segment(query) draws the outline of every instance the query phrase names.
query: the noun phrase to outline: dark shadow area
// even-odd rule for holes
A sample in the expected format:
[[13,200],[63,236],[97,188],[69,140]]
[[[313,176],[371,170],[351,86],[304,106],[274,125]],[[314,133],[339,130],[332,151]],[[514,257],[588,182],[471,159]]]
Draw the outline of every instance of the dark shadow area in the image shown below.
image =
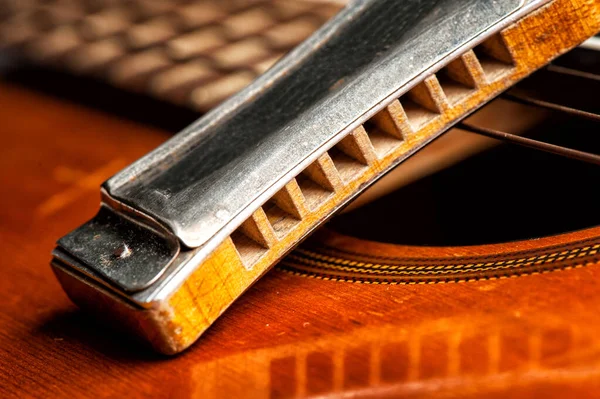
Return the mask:
[[43,323],[31,334],[35,337],[40,336],[49,339],[60,340],[62,345],[69,345],[71,351],[86,352],[95,351],[116,361],[128,363],[153,362],[167,360],[171,358],[159,354],[151,349],[148,345],[113,327],[94,318],[89,314],[78,309],[71,312],[57,314]]
[[[42,375],[57,376],[57,386],[66,385],[76,392],[86,392],[85,388],[88,384],[89,394],[99,391],[103,392],[103,397],[123,397],[128,388],[133,390],[130,395],[144,397],[165,397],[182,398],[189,397],[199,383],[192,370],[197,358],[192,358],[185,363],[184,356],[164,356],[130,337],[87,315],[83,311],[75,310],[70,312],[58,313],[48,319],[30,333],[25,339],[43,347],[41,353],[31,354],[30,360],[37,356],[48,360],[48,370],[42,370]],[[31,369],[20,377],[23,383],[40,377]],[[47,397],[48,392],[43,397]]]
[[565,54],[553,62],[554,65],[575,69],[589,73],[598,73],[600,70],[600,57],[598,57],[597,51],[582,48],[578,48]]

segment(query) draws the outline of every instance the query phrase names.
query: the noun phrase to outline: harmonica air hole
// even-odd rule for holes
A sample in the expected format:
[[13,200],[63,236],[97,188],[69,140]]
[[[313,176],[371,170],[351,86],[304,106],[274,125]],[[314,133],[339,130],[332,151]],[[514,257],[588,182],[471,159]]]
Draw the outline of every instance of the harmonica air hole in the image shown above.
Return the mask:
[[[394,137],[400,140],[404,140],[405,137],[412,134],[413,130],[408,121],[407,115],[402,105],[398,100],[394,100],[386,107],[381,111],[372,117],[368,123],[372,123],[385,133]],[[371,129],[367,129],[369,132]]]
[[482,83],[477,75],[481,75],[477,70],[480,66],[473,51],[469,51],[450,63],[446,67],[442,68],[442,73],[437,75],[441,82],[440,75],[464,87],[471,89],[475,89]]
[[273,198],[263,205],[264,211],[268,220],[272,227],[274,232],[278,239],[284,238],[290,231],[294,229],[301,219],[297,216],[290,213],[278,206]]
[[303,219],[307,215],[308,211],[305,205],[305,199],[303,195],[296,179],[293,179],[276,194],[271,200],[273,202],[280,208],[294,217],[299,220]]
[[315,210],[331,197],[335,191],[337,191],[342,187],[343,183],[338,171],[329,155],[326,153],[308,167],[297,177],[297,181],[306,201],[306,206],[311,210]]
[[307,167],[302,173],[306,175],[311,180],[329,192],[335,192],[342,186],[341,179],[337,170],[332,160],[326,152],[312,164]]
[[410,125],[415,132],[419,130],[433,121],[438,118],[441,112],[429,89],[425,84],[425,82],[421,82],[398,100],[401,104],[408,119]]
[[395,137],[388,134],[384,131],[376,126],[370,123],[366,123],[365,126],[368,132],[368,136],[374,149],[376,153],[378,158],[383,158],[389,153],[398,148],[403,142]]
[[240,227],[240,230],[247,236],[265,248],[269,248],[273,246],[277,240],[272,227],[262,207],[253,213],[251,217],[244,222]]
[[479,83],[476,79],[477,74],[467,63],[464,56],[453,61],[437,73],[439,83],[446,96],[448,102],[452,107],[464,100],[474,93],[479,85]]
[[411,125],[415,131],[417,131],[434,120],[438,115],[438,114],[429,110],[410,99],[402,99],[401,101],[407,116]]
[[262,256],[277,242],[276,234],[263,208],[260,208],[253,213],[251,217],[244,222],[231,236],[231,238],[242,261],[246,267],[250,268],[259,261]]
[[475,46],[474,52],[478,59],[488,83],[496,81],[509,74],[512,70],[514,66],[514,59],[512,54],[505,42],[502,33],[498,33],[485,41],[476,47]]
[[302,174],[297,177],[297,181],[302,193],[305,198],[305,202],[307,207],[310,211],[314,211],[332,195],[332,192],[325,189],[313,181],[305,175]]
[[349,182],[353,180],[368,169],[367,165],[347,155],[341,150],[340,150],[339,146],[334,146],[328,153],[332,160],[343,182],[347,184]]
[[267,252],[268,250],[257,243],[243,233],[238,228],[230,237],[237,252],[243,264],[247,269],[251,269]]
[[366,132],[363,126],[360,126],[339,142],[336,147],[340,151],[361,164],[367,166],[372,164],[375,160],[377,156]]
[[416,103],[430,111],[436,114],[442,114],[447,108],[447,99],[439,83],[435,74],[428,77],[408,92],[407,96]]
[[404,138],[412,134],[413,130],[408,121],[408,118],[403,107],[398,100],[394,100],[380,112],[375,115],[363,125],[366,131],[371,144],[379,158],[383,158],[391,151],[397,148],[404,140]]

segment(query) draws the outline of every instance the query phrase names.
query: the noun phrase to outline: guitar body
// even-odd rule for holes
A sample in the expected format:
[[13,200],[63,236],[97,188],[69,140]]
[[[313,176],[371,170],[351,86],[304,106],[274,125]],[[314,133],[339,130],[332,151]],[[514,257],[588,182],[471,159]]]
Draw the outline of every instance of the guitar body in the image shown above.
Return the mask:
[[[141,397],[241,397],[274,398],[317,396],[385,397],[475,397],[488,396],[533,397],[598,396],[600,385],[600,288],[600,226],[534,239],[521,239],[501,244],[427,246],[377,242],[336,227],[335,223],[322,228],[249,289],[188,351],[168,359],[77,308],[65,295],[48,265],[56,240],[98,212],[99,184],[167,139],[168,133],[3,82],[0,87],[0,130],[6,142],[0,149],[0,240],[4,278],[0,279],[0,397]],[[373,229],[386,220],[372,220]]]
[[491,394],[518,396],[541,395],[596,394],[600,379],[599,326],[600,294],[598,289],[600,230],[596,228],[540,239],[501,244],[454,247],[430,247],[387,244],[364,240],[323,229],[249,290],[188,352],[168,361],[78,310],[65,296],[47,264],[56,238],[94,214],[98,205],[97,187],[102,181],[168,137],[166,133],[124,121],[67,102],[4,84],[0,93],[0,114],[3,135],[11,144],[2,148],[2,202],[1,225],[4,277],[0,282],[2,309],[0,376],[2,397],[84,396],[96,397],[238,397],[242,395],[267,398],[342,393],[370,397],[412,395],[473,397]]

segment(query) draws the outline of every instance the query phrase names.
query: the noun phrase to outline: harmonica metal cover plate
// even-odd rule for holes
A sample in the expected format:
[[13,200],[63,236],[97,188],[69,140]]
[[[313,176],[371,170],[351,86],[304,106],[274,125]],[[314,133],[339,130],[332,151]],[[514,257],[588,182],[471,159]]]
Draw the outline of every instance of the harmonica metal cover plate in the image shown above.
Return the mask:
[[185,130],[158,149],[109,180],[105,186],[111,196],[144,212],[168,226],[186,246],[193,248],[201,246],[222,229],[233,231],[255,209],[281,188],[286,182],[331,146],[360,118],[395,92],[409,83],[425,70],[434,65],[517,9],[521,0],[486,1],[478,0],[364,0],[354,2],[304,44],[247,89]]

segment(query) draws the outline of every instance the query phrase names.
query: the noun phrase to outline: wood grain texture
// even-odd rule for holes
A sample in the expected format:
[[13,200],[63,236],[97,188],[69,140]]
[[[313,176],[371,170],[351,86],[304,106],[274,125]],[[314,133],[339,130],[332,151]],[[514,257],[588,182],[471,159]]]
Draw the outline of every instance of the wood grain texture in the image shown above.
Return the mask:
[[[56,239],[98,211],[98,185],[117,170],[168,138],[164,133],[0,83],[0,131],[6,142],[0,149],[0,183],[11,194],[0,197],[0,245],[3,252],[0,297],[0,398],[88,397],[93,398],[204,398],[229,397],[281,398],[344,394],[357,397],[597,397],[600,378],[600,340],[598,336],[600,304],[600,265],[514,279],[438,285],[385,286],[341,283],[294,276],[276,269],[259,281],[208,330],[200,342],[181,355],[169,359],[155,354],[73,305],[61,290],[47,264]],[[501,253],[598,235],[597,228],[572,235],[494,247],[416,248],[361,242],[347,237],[319,235],[313,239],[344,249],[361,249],[377,255],[395,256],[470,255],[490,251]]]
[[[428,77],[399,100],[394,102],[372,121],[376,128],[364,128],[378,157],[368,167],[358,161],[343,157],[345,143],[340,152],[330,151],[322,156],[296,179],[303,196],[296,195],[294,201],[311,212],[300,219],[290,215],[276,234],[268,217],[261,208],[235,233],[217,248],[170,298],[149,310],[137,311],[118,300],[114,301],[115,312],[139,320],[128,324],[156,330],[142,332],[142,337],[153,337],[152,346],[166,353],[176,353],[188,347],[251,285],[319,223],[348,198],[394,163],[444,130],[445,126],[473,110],[503,90],[600,30],[600,4],[591,0],[556,0],[512,25],[455,61],[446,76],[460,76],[455,82],[471,79],[474,88],[464,87],[460,90],[434,75]],[[72,275],[59,276],[74,301],[90,309],[96,308],[97,295],[87,295],[88,286],[71,281]],[[107,314],[106,301],[101,301],[97,312]],[[368,145],[361,152],[370,152]],[[56,268],[59,275],[62,269]]]

